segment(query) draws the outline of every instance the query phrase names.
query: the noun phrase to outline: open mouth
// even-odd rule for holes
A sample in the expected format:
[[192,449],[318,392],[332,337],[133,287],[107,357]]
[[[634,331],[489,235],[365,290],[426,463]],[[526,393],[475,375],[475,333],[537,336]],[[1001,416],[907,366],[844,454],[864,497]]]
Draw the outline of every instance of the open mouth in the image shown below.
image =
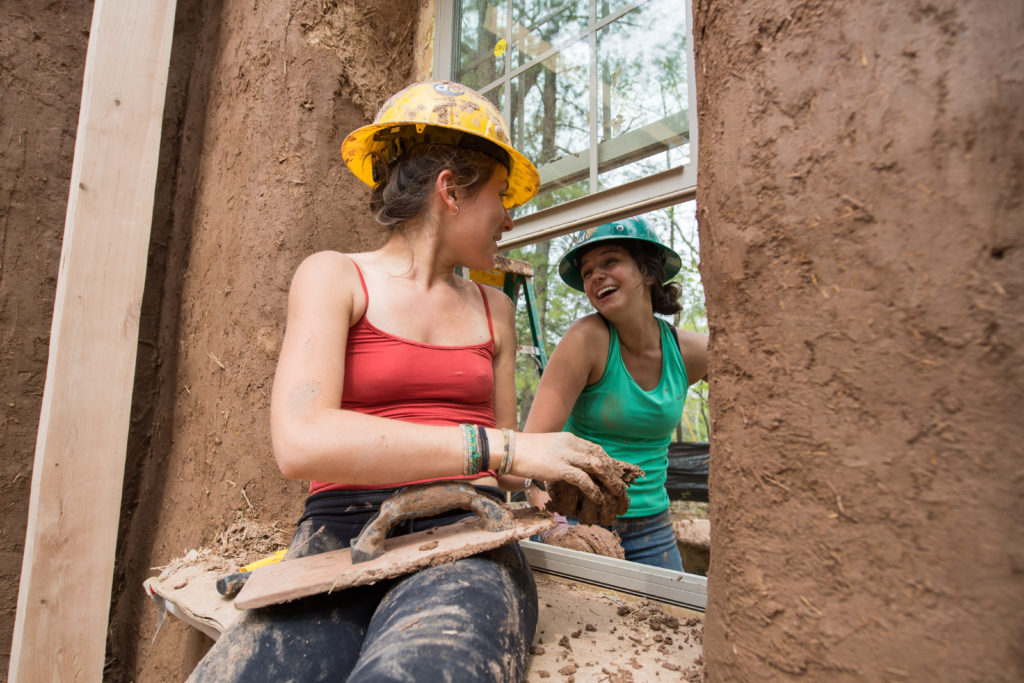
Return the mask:
[[599,300],[603,300],[618,290],[618,287],[614,286],[607,286],[600,289],[596,292],[596,298]]

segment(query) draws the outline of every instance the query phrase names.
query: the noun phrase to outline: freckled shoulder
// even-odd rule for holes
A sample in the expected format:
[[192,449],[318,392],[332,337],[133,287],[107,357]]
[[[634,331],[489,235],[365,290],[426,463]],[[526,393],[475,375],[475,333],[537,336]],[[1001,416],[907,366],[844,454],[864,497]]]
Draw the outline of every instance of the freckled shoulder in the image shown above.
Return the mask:
[[[514,314],[514,305],[509,297],[503,291],[493,287],[484,285],[482,289],[487,298],[487,302],[491,310],[493,315],[498,316],[509,314]],[[475,285],[472,286],[476,289]]]

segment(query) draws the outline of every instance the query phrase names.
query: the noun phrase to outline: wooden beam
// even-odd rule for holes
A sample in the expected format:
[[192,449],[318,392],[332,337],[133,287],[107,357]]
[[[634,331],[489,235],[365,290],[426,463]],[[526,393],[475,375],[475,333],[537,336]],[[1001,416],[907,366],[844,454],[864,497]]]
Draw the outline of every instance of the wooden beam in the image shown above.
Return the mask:
[[49,348],[49,356],[34,463],[28,521],[9,673],[9,681],[98,681],[102,679],[137,343],[176,0],[96,0],[90,33]]

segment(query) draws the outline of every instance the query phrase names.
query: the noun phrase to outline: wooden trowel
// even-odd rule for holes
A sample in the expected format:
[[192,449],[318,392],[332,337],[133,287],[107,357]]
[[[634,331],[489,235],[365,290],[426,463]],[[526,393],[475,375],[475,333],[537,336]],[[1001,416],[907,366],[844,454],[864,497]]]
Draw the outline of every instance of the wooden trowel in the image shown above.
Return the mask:
[[[288,560],[254,569],[233,602],[237,609],[249,609],[282,603],[321,593],[328,593],[403,575],[428,567],[477,554],[538,533],[556,525],[553,515],[530,508],[510,510],[463,482],[444,482],[405,489],[383,503],[377,516],[370,520],[348,548]],[[453,509],[472,510],[477,515],[452,524],[391,538],[386,536],[394,524],[407,519],[429,517]]]

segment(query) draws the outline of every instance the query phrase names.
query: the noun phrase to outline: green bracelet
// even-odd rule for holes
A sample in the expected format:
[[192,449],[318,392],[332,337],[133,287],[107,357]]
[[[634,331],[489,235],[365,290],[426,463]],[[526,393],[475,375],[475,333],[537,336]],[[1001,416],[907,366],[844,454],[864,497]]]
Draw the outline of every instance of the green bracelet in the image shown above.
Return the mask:
[[478,474],[480,470],[480,461],[482,457],[477,430],[475,426],[467,424],[461,424],[460,426],[463,432],[465,447],[464,475]]

